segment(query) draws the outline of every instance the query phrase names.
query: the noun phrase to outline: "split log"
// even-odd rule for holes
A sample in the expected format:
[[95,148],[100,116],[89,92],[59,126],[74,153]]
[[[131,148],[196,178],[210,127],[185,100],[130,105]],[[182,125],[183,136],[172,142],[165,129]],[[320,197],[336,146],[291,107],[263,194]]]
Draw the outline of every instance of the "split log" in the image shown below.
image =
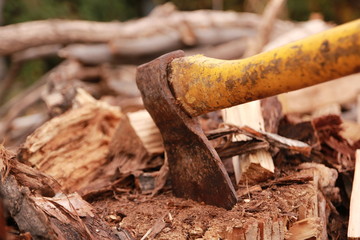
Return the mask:
[[349,224],[348,225],[348,239],[360,239],[360,227],[359,229],[360,221],[360,205],[358,202],[360,198],[360,150],[356,150],[356,159],[354,177],[352,188],[351,198],[350,205]]
[[65,113],[48,121],[29,136],[19,154],[19,158],[23,162],[29,163],[33,165],[41,171],[48,174],[56,179],[66,190],[75,191],[87,186],[92,179],[96,170],[106,162],[106,158],[108,154],[110,142],[116,128],[123,116],[118,108],[110,106],[105,103],[97,101],[82,90],[79,88],[74,107]]
[[65,195],[61,192],[60,187],[55,180],[28,166],[17,162],[15,155],[9,152],[0,145],[0,172],[1,176],[0,189],[0,195],[4,200],[5,209],[9,212],[10,216],[14,219],[21,232],[29,232],[32,239],[102,239],[106,240],[113,239],[120,239],[127,240],[134,239],[124,230],[115,232],[102,220],[97,216],[93,208],[77,194]]

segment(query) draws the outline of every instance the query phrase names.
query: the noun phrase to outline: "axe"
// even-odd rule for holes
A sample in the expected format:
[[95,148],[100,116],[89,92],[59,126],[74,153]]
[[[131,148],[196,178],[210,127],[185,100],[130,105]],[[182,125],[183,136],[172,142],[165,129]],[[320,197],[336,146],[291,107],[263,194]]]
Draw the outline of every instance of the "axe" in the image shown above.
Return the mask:
[[303,88],[351,74],[356,73],[360,70],[360,19],[283,46],[273,50],[240,60],[221,60],[209,58],[199,55],[185,57],[183,50],[169,53],[138,67],[136,80],[142,96],[145,107],[160,130],[169,164],[173,192],[176,197],[188,198],[227,209],[231,209],[236,204],[237,200],[234,188],[218,155],[205,136],[196,117],[202,114],[286,92]]

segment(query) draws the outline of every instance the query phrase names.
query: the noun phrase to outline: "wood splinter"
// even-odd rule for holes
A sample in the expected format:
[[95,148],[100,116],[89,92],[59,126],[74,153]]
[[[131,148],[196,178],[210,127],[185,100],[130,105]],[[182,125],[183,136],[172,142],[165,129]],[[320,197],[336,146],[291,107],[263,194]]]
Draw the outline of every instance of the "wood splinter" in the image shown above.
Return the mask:
[[360,223],[360,206],[359,202],[360,196],[360,150],[359,148],[356,152],[356,159],[354,177],[351,196],[350,205],[350,212],[348,228],[348,239],[360,239],[360,227],[359,229]]

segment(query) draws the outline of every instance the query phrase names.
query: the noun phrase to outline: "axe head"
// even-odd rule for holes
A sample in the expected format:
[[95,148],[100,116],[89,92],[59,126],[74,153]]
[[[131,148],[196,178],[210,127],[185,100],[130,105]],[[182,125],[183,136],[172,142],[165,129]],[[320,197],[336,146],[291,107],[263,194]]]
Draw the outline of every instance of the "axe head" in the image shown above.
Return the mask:
[[189,198],[197,201],[227,209],[231,209],[236,204],[237,200],[234,188],[224,167],[218,155],[204,134],[196,117],[189,116],[183,109],[174,97],[170,88],[168,80],[169,70],[169,64],[174,58],[183,57],[184,51],[176,51],[171,53],[164,55],[148,63],[138,66],[136,79],[139,90],[140,89],[145,107],[152,117],[162,135],[165,149],[169,164],[172,184],[172,189],[175,196],[185,198]]

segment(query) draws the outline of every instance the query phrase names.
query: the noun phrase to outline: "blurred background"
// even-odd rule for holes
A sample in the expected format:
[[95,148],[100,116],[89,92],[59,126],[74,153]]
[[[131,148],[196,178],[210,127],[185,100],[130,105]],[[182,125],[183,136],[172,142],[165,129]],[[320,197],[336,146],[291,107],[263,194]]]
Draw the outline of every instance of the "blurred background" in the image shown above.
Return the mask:
[[[0,0],[0,25],[6,25],[35,20],[55,18],[66,19],[77,19],[97,21],[125,21],[142,17],[148,15],[155,6],[169,2],[173,2],[180,11],[186,11],[200,9],[233,10],[239,12],[249,12],[261,14],[266,6],[267,0],[199,0],[195,1],[189,0],[175,0],[171,1],[159,0],[141,0],[137,1],[129,0],[108,0],[104,1],[96,0],[19,0]],[[324,20],[340,24],[360,17],[360,1],[356,0],[290,0],[286,2],[286,6],[279,16],[280,19],[296,21],[306,21],[312,13],[319,13]],[[16,81],[20,89],[28,86],[41,77],[44,73],[58,64],[62,60],[56,56],[43,59],[37,59],[28,61],[22,65],[18,72]],[[4,77],[6,67],[10,62],[6,59],[0,59],[0,78]]]

